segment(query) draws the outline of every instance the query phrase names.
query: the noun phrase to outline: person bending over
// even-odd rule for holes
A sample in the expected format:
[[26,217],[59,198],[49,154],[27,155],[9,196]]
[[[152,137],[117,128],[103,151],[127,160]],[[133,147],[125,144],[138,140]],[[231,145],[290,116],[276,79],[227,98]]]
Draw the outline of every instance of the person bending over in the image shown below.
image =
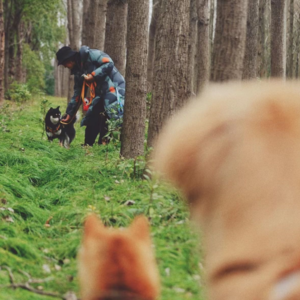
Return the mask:
[[[124,99],[125,101],[125,81],[123,77],[114,65],[113,61],[108,54],[96,49],[91,49],[86,46],[82,46],[79,51],[73,51],[69,46],[63,46],[56,53],[58,64],[70,69],[75,81],[74,88],[74,94],[68,105],[64,116],[62,122],[68,123],[71,119],[75,117],[77,111],[81,103],[85,100],[84,105],[84,109],[87,113],[81,122],[81,126],[86,126],[85,133],[85,145],[93,146],[98,134],[100,134],[98,144],[106,143],[104,137],[107,133],[107,126],[106,121],[108,118],[117,120],[118,125],[122,126]],[[91,96],[86,99],[86,92],[88,86],[91,92]]]

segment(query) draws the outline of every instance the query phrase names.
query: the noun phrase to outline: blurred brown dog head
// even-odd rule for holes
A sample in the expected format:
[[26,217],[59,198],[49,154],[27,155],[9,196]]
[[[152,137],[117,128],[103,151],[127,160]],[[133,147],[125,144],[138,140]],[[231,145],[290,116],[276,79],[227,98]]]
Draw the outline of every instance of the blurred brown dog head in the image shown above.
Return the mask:
[[159,277],[151,242],[149,226],[147,218],[143,216],[139,216],[134,219],[130,227],[122,230],[118,229],[106,228],[98,218],[94,215],[90,215],[86,219],[82,244],[78,255],[79,271],[79,279],[82,297],[83,300],[111,300],[116,299],[131,300],[154,300],[159,296],[160,288]]
[[300,106],[300,83],[279,81],[232,83],[211,86],[198,98],[193,100],[189,105],[170,120],[161,133],[154,151],[154,167],[181,189],[189,202],[192,216],[203,230],[209,299],[224,300],[293,300],[300,299]]

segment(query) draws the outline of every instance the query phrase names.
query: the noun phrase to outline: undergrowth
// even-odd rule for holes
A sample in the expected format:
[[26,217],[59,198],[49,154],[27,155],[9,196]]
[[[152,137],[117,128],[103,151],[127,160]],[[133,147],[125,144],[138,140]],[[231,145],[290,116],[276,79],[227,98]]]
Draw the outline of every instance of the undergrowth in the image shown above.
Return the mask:
[[[0,285],[8,285],[10,281],[7,266],[11,269],[17,283],[26,282],[29,275],[35,279],[48,279],[42,283],[31,284],[34,288],[63,295],[70,290],[79,295],[77,273],[76,257],[82,233],[82,226],[85,216],[92,211],[98,214],[106,225],[116,227],[127,226],[136,214],[146,214],[150,220],[153,239],[162,282],[162,292],[161,299],[201,299],[199,247],[197,237],[190,228],[187,209],[175,190],[153,179],[145,173],[145,159],[142,157],[135,160],[125,160],[119,157],[120,144],[114,140],[107,146],[81,147],[84,137],[84,128],[76,124],[76,137],[69,150],[59,147],[58,142],[48,142],[41,124],[46,105],[59,106],[64,110],[66,100],[58,98],[37,99],[27,104],[15,104],[7,101],[0,113]],[[54,299],[54,298],[36,294],[19,288],[15,289],[1,287],[0,292],[0,299],[13,300],[21,300]]]

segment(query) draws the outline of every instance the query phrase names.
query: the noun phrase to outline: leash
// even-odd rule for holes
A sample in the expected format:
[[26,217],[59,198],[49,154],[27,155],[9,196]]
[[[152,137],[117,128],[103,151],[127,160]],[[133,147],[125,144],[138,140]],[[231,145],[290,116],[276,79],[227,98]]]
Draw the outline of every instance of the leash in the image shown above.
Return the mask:
[[[95,97],[95,94],[96,82],[93,82],[89,83],[84,80],[81,92],[81,101],[76,99],[77,104],[76,109],[76,111],[72,117],[66,122],[60,121],[60,123],[64,125],[68,125],[73,121],[76,116],[77,111],[78,111],[82,100],[83,105],[89,107],[92,101]],[[90,89],[90,93],[89,102],[87,105],[84,100],[85,96],[85,86],[86,86]]]

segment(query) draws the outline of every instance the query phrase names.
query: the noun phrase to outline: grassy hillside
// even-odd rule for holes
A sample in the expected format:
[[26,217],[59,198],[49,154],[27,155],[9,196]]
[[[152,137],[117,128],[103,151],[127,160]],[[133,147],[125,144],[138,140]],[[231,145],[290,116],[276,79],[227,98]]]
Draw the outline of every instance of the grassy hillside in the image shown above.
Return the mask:
[[[198,241],[195,234],[191,232],[186,208],[175,191],[153,180],[142,178],[144,158],[137,161],[119,159],[119,143],[112,143],[108,146],[80,147],[84,139],[84,129],[76,124],[77,135],[69,150],[59,147],[58,142],[49,143],[43,133],[43,117],[44,109],[60,105],[64,113],[67,100],[52,97],[45,99],[38,99],[25,105],[15,105],[8,101],[0,113],[0,287],[0,299],[11,300],[20,300],[55,299],[18,288],[14,289],[2,287],[10,283],[7,267],[11,269],[17,283],[25,283],[30,275],[33,279],[43,279],[42,283],[32,283],[31,286],[44,292],[48,291],[62,295],[69,291],[73,291],[79,296],[77,276],[76,255],[80,242],[84,217],[92,210],[100,215],[105,224],[114,227],[127,226],[135,215],[145,213],[151,220],[151,229],[163,286],[161,299],[201,299],[200,277]],[[51,226],[45,227],[46,221]]]

